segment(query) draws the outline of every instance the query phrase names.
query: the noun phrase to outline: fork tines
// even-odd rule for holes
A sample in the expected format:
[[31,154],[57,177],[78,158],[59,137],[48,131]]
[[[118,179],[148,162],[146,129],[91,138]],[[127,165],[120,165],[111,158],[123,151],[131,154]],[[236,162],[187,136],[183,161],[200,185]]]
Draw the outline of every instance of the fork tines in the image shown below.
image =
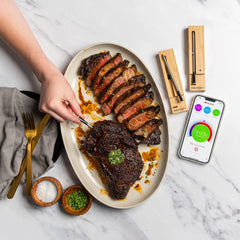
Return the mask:
[[25,129],[35,129],[36,127],[34,120],[33,114],[28,112],[26,113],[21,114],[23,115],[24,125]]

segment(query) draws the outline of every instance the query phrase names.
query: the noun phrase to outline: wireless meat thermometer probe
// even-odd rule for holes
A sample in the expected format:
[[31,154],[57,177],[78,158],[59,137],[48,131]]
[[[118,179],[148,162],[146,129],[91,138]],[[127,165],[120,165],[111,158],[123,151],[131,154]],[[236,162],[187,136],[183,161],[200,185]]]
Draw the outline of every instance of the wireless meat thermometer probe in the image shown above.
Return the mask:
[[195,77],[196,73],[196,53],[195,38],[195,31],[192,31],[192,62],[193,72],[192,85],[196,85],[196,75]]
[[176,83],[174,79],[168,64],[167,61],[166,56],[162,54],[162,57],[167,69],[168,74],[168,78],[169,80],[171,79],[173,83],[175,89],[180,100],[181,101],[183,101],[183,99],[178,88]]
[[[90,128],[93,128],[93,126],[92,126],[85,120],[79,116],[74,113],[72,114],[75,115],[79,120]],[[68,101],[64,101],[66,105],[69,105],[69,102]]]
[[90,128],[93,128],[89,123],[79,116],[76,117],[79,119],[79,120]]

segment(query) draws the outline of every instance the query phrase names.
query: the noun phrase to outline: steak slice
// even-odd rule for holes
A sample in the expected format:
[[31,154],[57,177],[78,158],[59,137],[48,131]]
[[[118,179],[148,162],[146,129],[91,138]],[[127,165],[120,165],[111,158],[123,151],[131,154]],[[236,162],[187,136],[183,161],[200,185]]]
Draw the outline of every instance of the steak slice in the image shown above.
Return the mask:
[[110,60],[111,56],[109,52],[103,52],[101,53],[92,55],[82,61],[79,71],[80,76],[86,81],[86,85],[89,86],[90,86],[93,79],[96,75],[98,71],[106,62]]
[[160,139],[161,132],[159,128],[156,128],[149,136],[141,141],[142,144],[145,144],[149,146],[150,145],[157,145],[161,143],[161,137]]
[[148,84],[142,87],[135,87],[129,91],[125,94],[118,98],[118,99],[114,106],[114,111],[116,114],[124,107],[131,104],[133,102],[138,98],[143,95],[151,88],[151,84]]
[[145,96],[145,94],[137,99],[136,101],[131,104],[130,105],[130,106],[127,105],[123,108],[122,108],[117,116],[117,118],[118,122],[122,123],[124,120],[130,117],[134,114],[138,112],[139,110],[144,111],[145,108],[149,107],[152,103],[154,99],[154,97],[153,92],[148,92]]
[[95,96],[100,96],[100,95],[104,89],[108,84],[112,82],[112,80],[119,76],[122,72],[128,66],[129,62],[128,60],[125,60],[122,62],[116,67],[109,72],[102,78],[100,83],[96,88],[94,91]]
[[113,93],[108,100],[102,106],[102,110],[105,115],[107,115],[111,113],[115,103],[116,103],[118,99],[119,99],[128,92],[132,89],[138,87],[143,87],[145,83],[145,79],[144,75],[140,74],[142,75],[137,75],[131,78],[129,81],[122,85],[114,91],[114,95]]
[[135,76],[135,75],[137,71],[136,65],[132,65],[132,66],[124,70],[121,75],[112,81],[104,90],[101,94],[101,97],[99,101],[102,105],[105,101],[109,100],[108,99],[113,93],[116,89],[128,81],[131,77]]
[[98,72],[91,84],[91,86],[93,89],[94,91],[97,88],[103,76],[108,72],[119,64],[122,60],[122,55],[119,53],[117,53],[114,57],[109,60]]
[[[152,119],[146,123],[132,134],[133,138],[140,141],[140,143],[144,143],[148,145],[153,145],[160,144],[160,134],[154,133],[157,128],[159,129],[159,127],[162,123],[163,122],[162,119]],[[151,137],[152,133],[154,135]]]
[[143,110],[145,111],[140,111],[129,118],[127,119],[123,122],[127,129],[131,131],[134,131],[138,129],[144,125],[147,122],[151,120],[157,116],[157,115],[160,111],[160,106],[158,105],[156,106],[151,106],[146,109]]
[[[86,138],[85,144],[86,150],[96,158],[106,179],[106,181],[109,191],[111,197],[115,199],[124,199],[126,196],[130,188],[136,180],[139,180],[141,172],[143,168],[143,162],[140,155],[136,141],[132,137],[121,124],[108,120],[97,122],[91,130]],[[116,164],[110,163],[109,154],[115,150],[120,151],[123,156],[122,162]]]

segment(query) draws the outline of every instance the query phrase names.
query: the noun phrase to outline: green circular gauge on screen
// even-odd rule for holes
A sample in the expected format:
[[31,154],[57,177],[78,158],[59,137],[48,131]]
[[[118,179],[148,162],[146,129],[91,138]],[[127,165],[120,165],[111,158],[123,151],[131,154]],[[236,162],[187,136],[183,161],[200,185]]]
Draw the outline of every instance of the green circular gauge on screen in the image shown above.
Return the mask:
[[220,110],[218,109],[214,109],[213,112],[214,117],[215,116],[219,116],[220,114]]
[[202,122],[195,124],[191,127],[190,132],[190,136],[192,136],[195,141],[200,142],[210,141],[210,140],[212,136],[212,131],[209,125],[203,122]]

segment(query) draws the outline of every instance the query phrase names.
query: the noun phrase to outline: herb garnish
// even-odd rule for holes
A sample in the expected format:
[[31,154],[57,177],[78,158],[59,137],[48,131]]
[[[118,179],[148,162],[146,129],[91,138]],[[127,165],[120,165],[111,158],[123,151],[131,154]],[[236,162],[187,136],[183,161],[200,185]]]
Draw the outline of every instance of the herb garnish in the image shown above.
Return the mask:
[[123,161],[124,157],[123,154],[122,154],[120,149],[116,149],[118,150],[113,150],[109,153],[108,158],[108,160],[111,164],[116,165],[114,164],[119,164]]
[[83,192],[79,190],[79,191],[74,192],[68,196],[68,203],[72,209],[73,208],[74,210],[78,210],[86,206],[88,202],[88,198],[87,197]]

